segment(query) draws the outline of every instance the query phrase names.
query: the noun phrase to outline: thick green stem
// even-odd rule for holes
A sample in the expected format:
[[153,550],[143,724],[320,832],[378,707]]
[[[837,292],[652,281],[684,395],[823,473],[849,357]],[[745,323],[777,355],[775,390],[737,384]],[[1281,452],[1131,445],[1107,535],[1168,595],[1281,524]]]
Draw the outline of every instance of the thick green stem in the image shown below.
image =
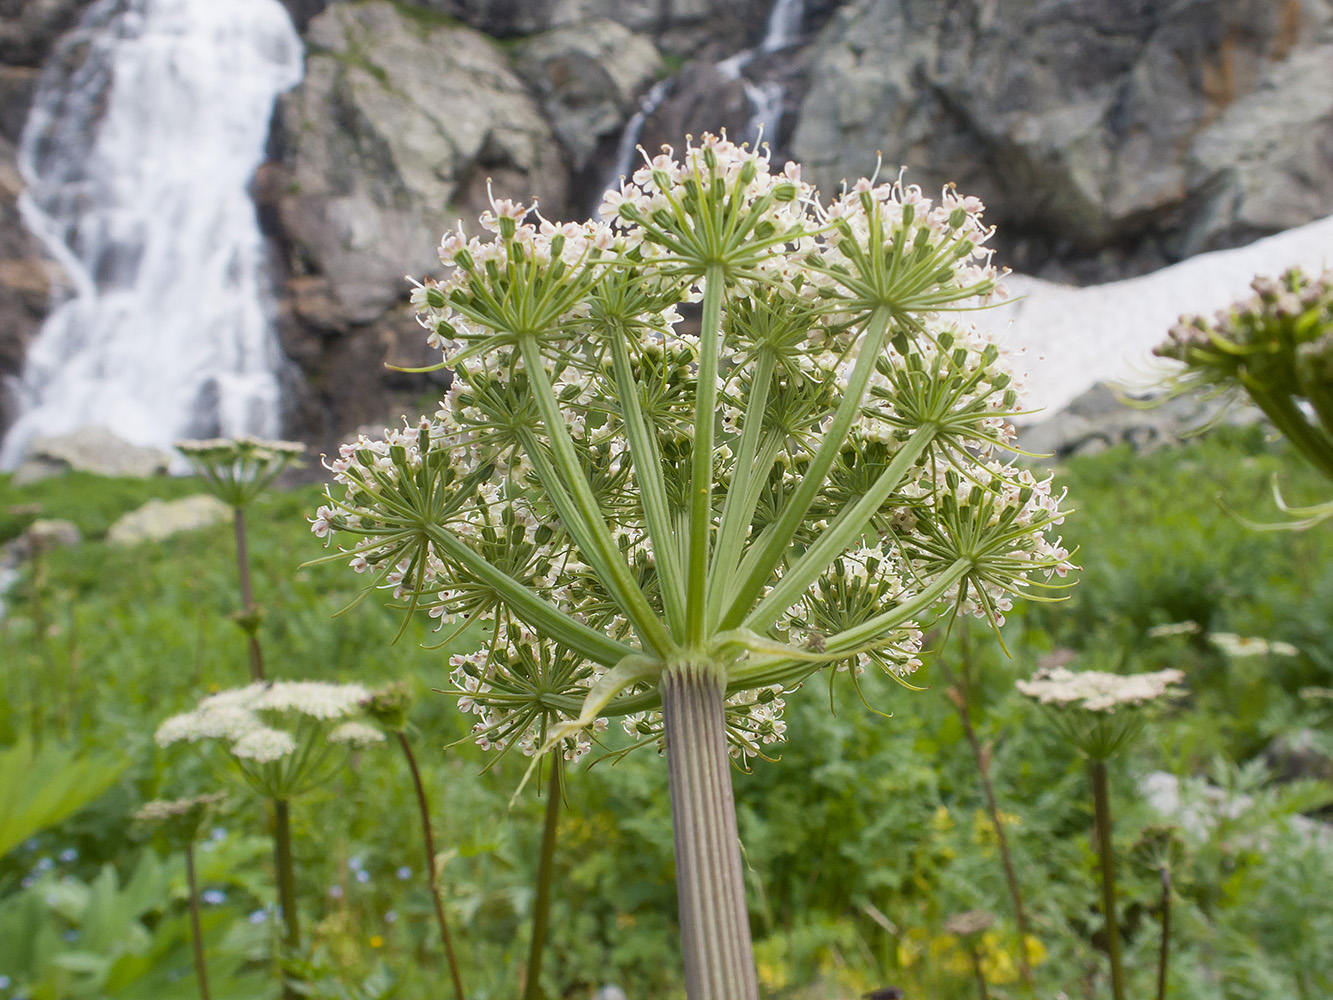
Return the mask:
[[559,810],[562,796],[561,762],[557,751],[550,755],[551,771],[547,791],[547,799],[540,852],[526,983],[523,1000],[541,1000],[540,976],[542,960],[549,922],[550,897],[553,880],[554,852],[558,829]]
[[201,1000],[211,1000],[208,983],[203,939],[199,913],[199,898],[194,855],[194,844],[191,840],[185,847],[185,861],[189,901],[189,909],[193,956],[196,974]]
[[718,369],[722,328],[721,314],[725,280],[724,268],[717,264],[709,266],[705,274],[696,386],[694,433],[690,487],[689,520],[689,538],[686,585],[687,644],[698,647],[703,645],[706,628],[706,597],[710,538],[712,531],[712,494]]
[[[273,832],[275,865],[279,907],[284,925],[283,948],[288,957],[300,950],[300,931],[288,800],[276,798],[273,802]],[[284,969],[282,973],[282,1000],[295,1000],[299,997]]]
[[724,680],[720,672],[706,665],[686,664],[666,671],[661,687],[673,824],[677,887],[688,1000],[757,1000],[758,988],[751,942],[725,728]]
[[1114,876],[1115,862],[1112,841],[1112,829],[1106,761],[1092,760],[1088,766],[1093,790],[1095,828],[1102,879],[1102,891],[1106,933],[1106,942],[1111,971],[1113,1000],[1125,1000],[1125,989]]
[[233,522],[239,580],[242,604],[242,614],[246,623],[244,627],[247,636],[251,681],[264,681],[265,673],[262,652],[257,638],[255,617],[256,609],[252,588],[244,512],[243,506],[237,505],[234,509]]
[[400,730],[396,735],[410,769],[416,795],[422,827],[428,883],[438,926],[450,971],[456,1000],[465,1000],[459,967],[447,921],[438,880],[435,848],[428,800],[414,753],[405,733]]

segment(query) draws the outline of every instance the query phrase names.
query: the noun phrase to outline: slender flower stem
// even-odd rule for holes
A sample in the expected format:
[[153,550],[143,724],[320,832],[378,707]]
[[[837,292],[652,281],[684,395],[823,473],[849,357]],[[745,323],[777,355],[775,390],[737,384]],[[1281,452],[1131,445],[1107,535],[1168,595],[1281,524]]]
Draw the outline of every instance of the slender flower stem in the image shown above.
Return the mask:
[[666,671],[661,686],[675,846],[676,874],[688,1000],[758,1000],[758,985],[752,949],[725,732],[724,682],[721,673],[706,664],[686,664]]
[[551,772],[547,788],[547,799],[540,852],[533,920],[533,924],[524,994],[524,1000],[539,1000],[542,996],[540,985],[541,965],[549,922],[551,887],[553,880],[554,854],[562,792],[561,762],[557,751],[551,754]]
[[[273,824],[274,852],[279,905],[284,923],[283,950],[289,955],[295,954],[300,945],[300,931],[290,824],[289,801],[276,798],[273,802]],[[282,974],[282,1000],[298,1000],[299,995],[293,986],[284,970]]]
[[251,681],[263,681],[265,677],[263,656],[257,637],[256,606],[253,595],[244,512],[244,506],[235,505],[233,522],[238,572],[242,603],[243,629],[247,634]]
[[710,541],[713,525],[712,495],[718,366],[722,337],[722,308],[724,292],[725,272],[721,265],[711,264],[705,272],[695,400],[695,425],[691,469],[689,513],[689,539],[687,565],[686,642],[693,645],[702,645],[706,630],[706,599]]
[[1102,878],[1103,907],[1106,927],[1106,941],[1111,970],[1113,1000],[1125,1000],[1125,991],[1115,889],[1111,817],[1106,763],[1102,760],[1090,760],[1089,769],[1094,799],[1094,820]]
[[194,854],[194,844],[192,840],[185,846],[185,863],[189,898],[188,902],[190,917],[193,957],[201,1000],[211,1000],[206,969],[204,946],[199,913],[199,897]]
[[456,1000],[464,1000],[464,990],[452,939],[448,926],[438,881],[435,848],[428,800],[415,756],[404,731],[398,730],[395,734],[406,758],[411,774],[416,794],[422,826],[428,883],[441,938],[450,970]]
[[[956,679],[948,667],[941,662],[940,669],[958,697],[952,698],[974,758],[986,800],[988,810],[995,832],[1020,939],[1018,953],[1019,967],[1025,983],[1031,990],[1034,980],[1027,952],[1027,943],[1030,931],[1026,911],[1003,821],[990,776],[989,761],[976,733],[968,705],[968,685],[965,678]],[[963,656],[969,656],[965,639]]]
[[1162,890],[1161,903],[1161,938],[1159,950],[1157,976],[1157,1000],[1166,1000],[1167,978],[1170,942],[1170,920],[1172,885],[1169,866],[1164,862],[1160,869]]
[[972,961],[974,972],[978,985],[980,1000],[989,1000],[989,995],[988,988],[982,965],[980,953],[975,943],[971,943],[969,947],[970,956]]

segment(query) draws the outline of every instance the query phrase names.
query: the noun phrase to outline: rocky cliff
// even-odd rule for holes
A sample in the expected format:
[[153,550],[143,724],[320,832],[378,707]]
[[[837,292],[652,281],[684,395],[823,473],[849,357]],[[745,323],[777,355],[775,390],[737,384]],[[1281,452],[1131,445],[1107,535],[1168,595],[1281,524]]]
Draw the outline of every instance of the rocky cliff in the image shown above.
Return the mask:
[[[625,123],[634,115],[646,148],[720,126],[744,136],[767,101],[766,137],[825,188],[872,170],[881,151],[886,172],[907,164],[910,179],[930,189],[951,180],[989,202],[1005,264],[1049,277],[1088,282],[1138,273],[1208,248],[1232,245],[1333,213],[1333,0],[947,0],[807,0],[782,38],[764,37],[773,0],[436,0],[415,4],[377,0],[285,0],[308,46],[306,81],[282,99],[274,117],[270,159],[256,177],[255,192],[273,249],[281,342],[298,371],[289,388],[291,430],[327,445],[360,423],[383,420],[431,391],[429,379],[384,368],[431,363],[406,302],[406,275],[430,273],[439,235],[486,204],[488,180],[503,196],[537,196],[548,217],[585,216],[613,170]],[[34,75],[54,36],[77,18],[82,0],[0,0],[0,369],[12,373],[47,298],[48,274],[12,208],[19,187],[12,156]]]

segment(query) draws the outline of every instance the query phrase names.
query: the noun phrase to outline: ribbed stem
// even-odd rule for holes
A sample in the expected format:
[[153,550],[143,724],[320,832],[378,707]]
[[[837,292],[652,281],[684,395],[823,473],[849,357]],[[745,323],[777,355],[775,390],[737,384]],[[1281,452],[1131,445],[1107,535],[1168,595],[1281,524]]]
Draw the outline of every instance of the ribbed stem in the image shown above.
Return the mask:
[[201,1000],[211,1000],[208,983],[202,933],[199,912],[199,897],[194,855],[194,844],[191,840],[185,847],[185,861],[189,899],[189,909],[193,955],[196,974]]
[[539,1000],[542,996],[540,985],[540,974],[549,921],[551,887],[553,882],[554,852],[558,829],[559,810],[562,796],[561,765],[557,751],[551,755],[551,773],[549,778],[533,913],[533,923],[524,996],[524,1000]]
[[[279,906],[284,924],[283,949],[290,955],[298,952],[300,944],[300,934],[290,822],[289,801],[276,798],[273,802],[274,853]],[[299,996],[284,970],[282,974],[282,1000],[298,1000]]]
[[672,813],[678,898],[688,1000],[757,1000],[758,988],[745,900],[744,880],[725,732],[724,686],[720,673],[703,666],[687,665],[666,671],[661,686]]
[[1113,1000],[1125,1000],[1125,989],[1117,911],[1114,872],[1115,863],[1112,841],[1112,823],[1110,809],[1107,769],[1104,761],[1094,759],[1088,763],[1094,799],[1094,821],[1102,879],[1102,891],[1108,956],[1110,961]]
[[459,967],[447,921],[438,881],[435,847],[428,800],[414,753],[405,733],[400,730],[396,735],[408,763],[416,794],[422,827],[424,847],[426,856],[426,870],[437,923],[450,971],[456,1000],[465,1000]]
[[254,619],[256,608],[254,600],[251,579],[244,511],[243,506],[235,506],[233,522],[242,605],[242,613],[248,623],[245,630],[247,636],[251,681],[261,681],[265,679],[263,656],[257,637]]

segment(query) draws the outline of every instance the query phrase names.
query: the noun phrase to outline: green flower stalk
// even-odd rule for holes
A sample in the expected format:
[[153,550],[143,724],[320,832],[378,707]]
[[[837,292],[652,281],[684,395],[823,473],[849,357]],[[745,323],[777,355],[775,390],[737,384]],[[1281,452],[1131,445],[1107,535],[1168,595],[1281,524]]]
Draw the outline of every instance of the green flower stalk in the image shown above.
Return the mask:
[[1117,905],[1114,855],[1107,761],[1132,741],[1146,724],[1145,706],[1180,695],[1179,685],[1185,677],[1181,671],[1174,669],[1131,675],[1121,675],[1098,671],[1073,672],[1062,666],[1041,670],[1028,681],[1017,681],[1017,690],[1051,709],[1049,717],[1080,755],[1087,759],[1094,806],[1094,830],[1100,870],[1108,956],[1114,1000],[1125,1000],[1126,994]]
[[[289,956],[299,950],[301,939],[290,817],[290,801],[334,778],[344,763],[349,750],[384,742],[384,733],[358,718],[371,693],[361,685],[308,682],[257,683],[207,696],[193,711],[166,718],[154,735],[162,748],[180,742],[221,741],[227,744],[227,755],[249,787],[271,802],[276,889],[284,927],[283,948]],[[299,996],[292,983],[283,975],[283,1000]]]
[[[341,490],[315,512],[313,531],[340,544],[336,554],[409,609],[485,621],[489,638],[480,656],[456,663],[454,676],[481,746],[579,757],[615,717],[640,744],[663,744],[668,759],[687,990],[692,1000],[737,1000],[757,995],[729,770],[783,737],[783,696],[819,670],[880,668],[903,680],[916,668],[923,626],[953,608],[1001,623],[1010,603],[1069,570],[1068,553],[1045,533],[1064,518],[1053,489],[996,457],[1011,443],[1020,382],[985,333],[944,313],[981,306],[997,292],[978,201],[946,189],[937,202],[910,186],[859,181],[825,207],[793,163],[773,174],[766,156],[708,134],[677,158],[667,149],[605,198],[602,222],[556,225],[528,206],[497,200],[481,220],[487,237],[447,234],[441,246],[444,280],[427,279],[412,292],[421,322],[456,376],[437,413],[376,440],[360,437],[327,463]],[[699,324],[686,328],[677,310],[697,304]]]
[[199,911],[199,892],[196,874],[194,846],[200,830],[213,810],[225,797],[225,793],[214,793],[181,800],[166,801],[156,800],[146,803],[135,815],[136,823],[160,825],[168,842],[183,849],[186,869],[192,950],[197,982],[201,1000],[211,1000],[207,971],[205,951]]
[[368,716],[394,735],[403,753],[411,775],[418,805],[426,862],[425,870],[439,932],[449,967],[456,1000],[464,1000],[465,995],[460,970],[446,916],[437,868],[435,844],[428,797],[407,731],[411,697],[406,684],[396,683],[374,692],[365,704],[365,710]]
[[186,440],[176,442],[175,447],[189,462],[213,495],[232,507],[241,607],[234,619],[246,636],[252,682],[265,680],[264,661],[257,633],[262,616],[253,596],[244,509],[285,469],[305,453],[305,446],[297,442],[266,441],[247,436],[233,439]]

